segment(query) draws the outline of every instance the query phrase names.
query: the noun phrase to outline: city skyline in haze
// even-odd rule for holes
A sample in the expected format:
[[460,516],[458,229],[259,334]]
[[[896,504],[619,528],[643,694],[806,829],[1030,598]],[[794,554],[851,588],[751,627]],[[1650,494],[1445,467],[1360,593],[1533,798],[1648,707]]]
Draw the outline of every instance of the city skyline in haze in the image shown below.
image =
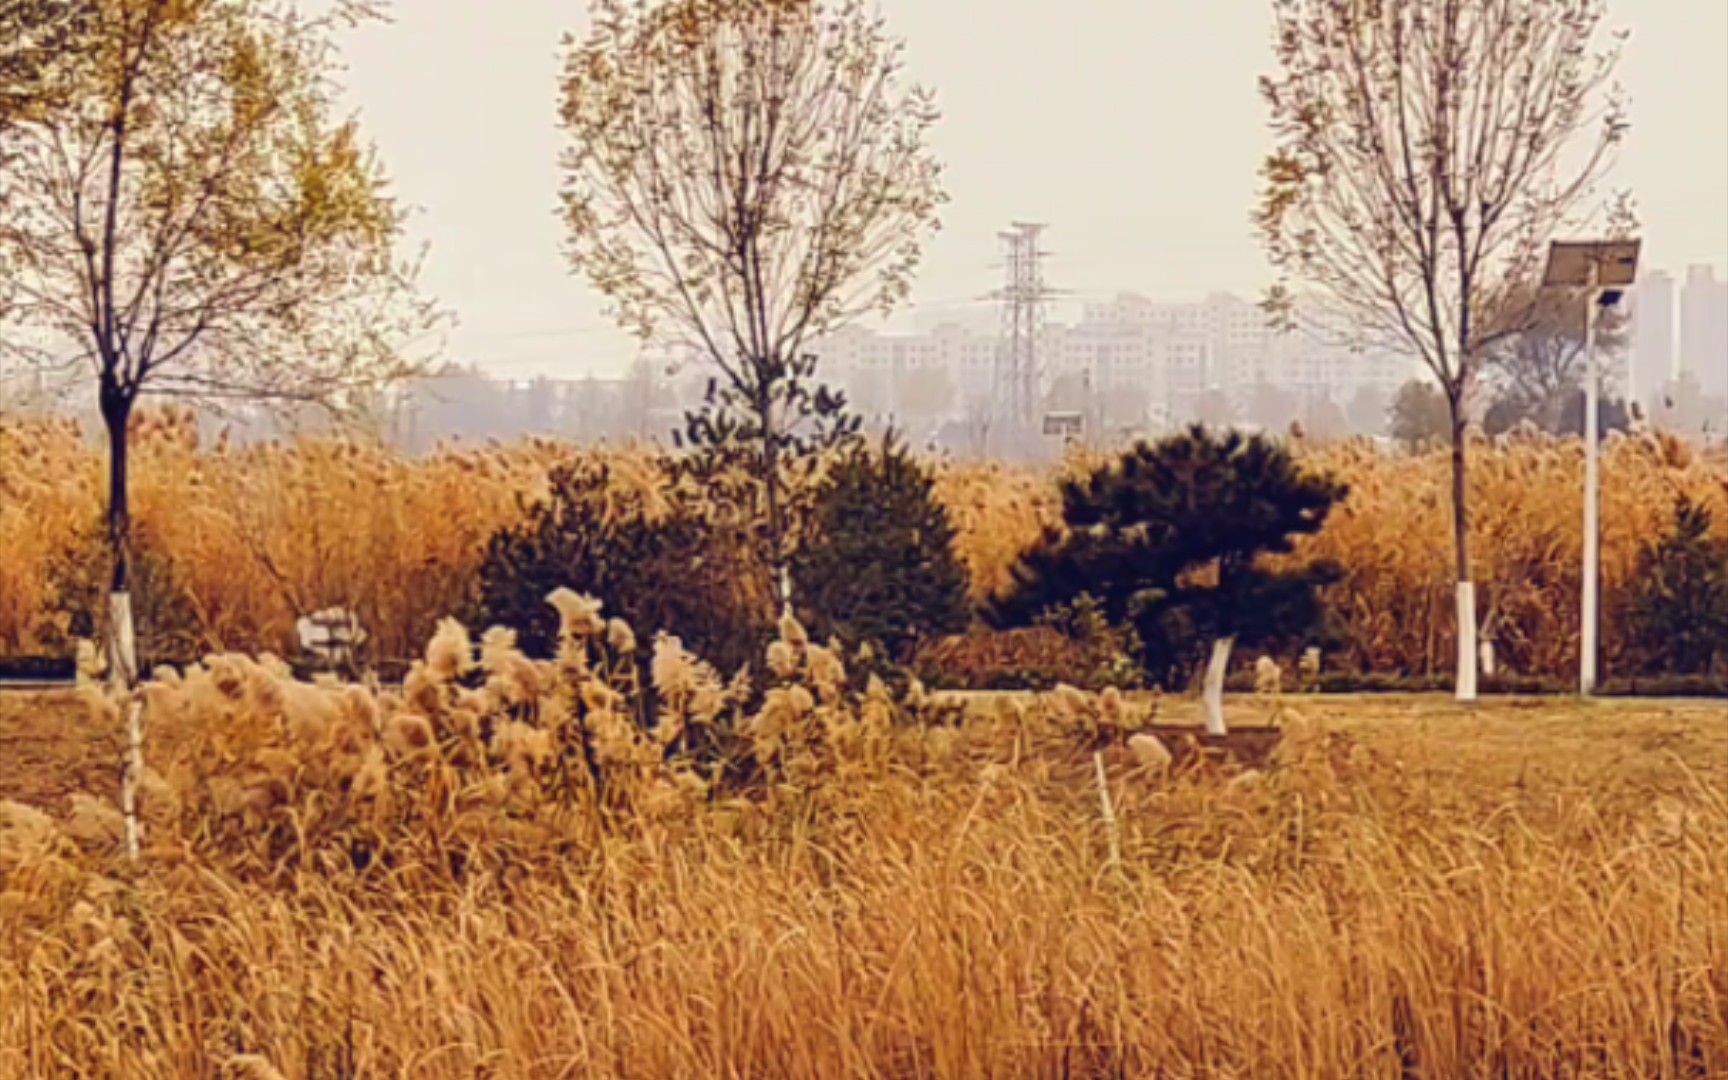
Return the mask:
[[[1257,79],[1272,70],[1270,0],[1195,5],[1119,0],[1063,5],[1044,0],[881,0],[891,33],[907,41],[908,77],[933,88],[944,114],[932,137],[952,201],[942,210],[943,230],[929,242],[905,321],[978,314],[999,278],[996,233],[1015,218],[1049,222],[1049,277],[1081,302],[1126,291],[1161,296],[1227,291],[1253,297],[1271,276],[1248,219],[1258,190],[1257,166],[1271,144]],[[567,268],[556,210],[562,135],[554,122],[562,34],[586,29],[583,0],[512,0],[508,4],[415,0],[396,4],[392,22],[344,34],[346,102],[376,144],[400,201],[416,210],[410,236],[430,246],[422,285],[458,317],[444,356],[507,377],[616,375],[638,348],[603,312],[603,300]],[[1633,190],[1643,228],[1645,266],[1683,275],[1691,263],[1728,263],[1728,5],[1709,0],[1621,0],[1610,5],[1607,26],[1630,30],[1618,76],[1631,98],[1631,133],[1606,187]]]

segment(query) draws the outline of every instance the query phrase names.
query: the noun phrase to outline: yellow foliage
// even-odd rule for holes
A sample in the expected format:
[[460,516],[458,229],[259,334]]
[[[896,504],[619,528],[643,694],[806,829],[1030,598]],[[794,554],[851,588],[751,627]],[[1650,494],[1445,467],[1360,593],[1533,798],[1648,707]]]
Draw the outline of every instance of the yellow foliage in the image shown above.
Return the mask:
[[[1344,569],[1346,578],[1329,592],[1332,605],[1345,619],[1351,666],[1364,670],[1410,674],[1450,670],[1455,655],[1450,454],[1445,448],[1416,456],[1379,452],[1363,442],[1319,446],[1304,453],[1309,463],[1339,475],[1352,489],[1319,534],[1298,546],[1297,558],[1334,558]],[[1576,670],[1580,587],[1583,454],[1580,442],[1524,433],[1490,444],[1479,440],[1470,459],[1469,494],[1471,560],[1485,636],[1494,641],[1502,667],[1516,673],[1566,676]],[[1605,649],[1610,671],[1625,644],[1619,612],[1640,552],[1670,529],[1676,496],[1684,494],[1714,509],[1717,528],[1728,533],[1728,462],[1704,459],[1671,435],[1611,436],[1603,452],[1601,506]]]

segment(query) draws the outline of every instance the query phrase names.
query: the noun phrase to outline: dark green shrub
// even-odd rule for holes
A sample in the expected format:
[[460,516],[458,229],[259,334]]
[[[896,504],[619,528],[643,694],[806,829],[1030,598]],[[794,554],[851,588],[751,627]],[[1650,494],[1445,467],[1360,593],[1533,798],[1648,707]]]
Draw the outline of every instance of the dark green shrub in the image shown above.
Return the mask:
[[793,597],[797,614],[819,641],[834,637],[853,648],[868,644],[876,654],[898,664],[907,660],[920,640],[957,633],[968,621],[965,572],[952,551],[955,532],[944,506],[936,499],[931,475],[889,436],[875,452],[856,444],[834,465],[816,493],[807,539],[792,561]]
[[1681,496],[1672,530],[1641,553],[1635,577],[1630,581],[1626,616],[1631,655],[1640,672],[1685,675],[1708,675],[1720,662],[1728,665],[1728,539],[1711,536],[1712,517],[1709,509]]
[[597,462],[561,467],[552,472],[548,498],[524,507],[524,521],[493,536],[480,572],[478,597],[469,621],[477,626],[505,625],[517,631],[519,644],[528,655],[546,658],[555,652],[559,619],[545,598],[562,586],[602,601],[604,615],[623,618],[635,632],[640,660],[648,660],[654,636],[662,632],[678,637],[690,651],[727,672],[756,660],[774,616],[767,568],[756,545],[708,500],[673,489],[665,512],[656,514],[612,482],[608,466]]

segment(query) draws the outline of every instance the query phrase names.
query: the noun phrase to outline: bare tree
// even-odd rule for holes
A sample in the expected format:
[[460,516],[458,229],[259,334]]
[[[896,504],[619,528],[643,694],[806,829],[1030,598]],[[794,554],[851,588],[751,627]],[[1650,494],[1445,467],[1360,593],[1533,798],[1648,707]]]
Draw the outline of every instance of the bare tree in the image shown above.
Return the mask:
[[1626,126],[1621,102],[1608,86],[1619,48],[1595,49],[1604,6],[1600,0],[1274,0],[1278,73],[1262,81],[1277,145],[1262,169],[1264,185],[1255,220],[1268,252],[1285,280],[1267,299],[1275,310],[1290,308],[1292,279],[1307,283],[1353,324],[1363,341],[1415,351],[1433,374],[1446,399],[1451,422],[1455,565],[1458,588],[1458,697],[1470,701],[1476,694],[1476,610],[1468,543],[1466,428],[1474,383],[1496,342],[1530,324],[1534,305],[1510,302],[1538,278],[1547,243],[1559,231],[1579,225]]
[[1413,452],[1442,445],[1452,431],[1451,416],[1444,394],[1429,380],[1411,379],[1401,386],[1388,406],[1386,420],[1391,438]]
[[[1545,430],[1558,431],[1563,410],[1584,384],[1587,362],[1586,307],[1595,300],[1583,290],[1554,289],[1531,296],[1523,289],[1512,297],[1517,310],[1530,312],[1523,328],[1499,341],[1489,352],[1487,376],[1499,403],[1519,418],[1534,418]],[[1605,306],[1596,316],[1594,334],[1597,355],[1615,355],[1626,348],[1628,320],[1622,308]]]
[[787,538],[781,457],[787,446],[785,428],[810,375],[806,348],[814,339],[868,312],[886,312],[904,301],[943,196],[938,166],[925,145],[937,113],[927,92],[901,89],[902,47],[860,0],[592,0],[592,34],[569,48],[562,88],[563,206],[571,265],[612,301],[620,323],[643,336],[690,346],[714,367],[719,392],[746,413],[754,461],[772,559],[783,568]]

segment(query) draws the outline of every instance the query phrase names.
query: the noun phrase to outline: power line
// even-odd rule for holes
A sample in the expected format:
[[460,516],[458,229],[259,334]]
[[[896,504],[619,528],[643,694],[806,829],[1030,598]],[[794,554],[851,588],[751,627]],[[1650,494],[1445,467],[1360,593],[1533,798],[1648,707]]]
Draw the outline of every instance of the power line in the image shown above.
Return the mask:
[[[471,329],[466,326],[458,327],[455,332],[463,336],[485,341],[499,341],[525,339],[575,337],[596,334],[615,334],[628,337],[632,332],[611,323],[596,323],[527,330],[497,330]],[[897,306],[894,310],[894,314],[925,310],[941,310],[979,305],[993,302],[994,294],[984,297],[966,296],[917,301]]]
[[468,331],[467,335],[480,339],[494,341],[570,337],[607,333],[628,334],[628,332],[610,324],[592,324],[578,326],[556,327],[533,330]]

